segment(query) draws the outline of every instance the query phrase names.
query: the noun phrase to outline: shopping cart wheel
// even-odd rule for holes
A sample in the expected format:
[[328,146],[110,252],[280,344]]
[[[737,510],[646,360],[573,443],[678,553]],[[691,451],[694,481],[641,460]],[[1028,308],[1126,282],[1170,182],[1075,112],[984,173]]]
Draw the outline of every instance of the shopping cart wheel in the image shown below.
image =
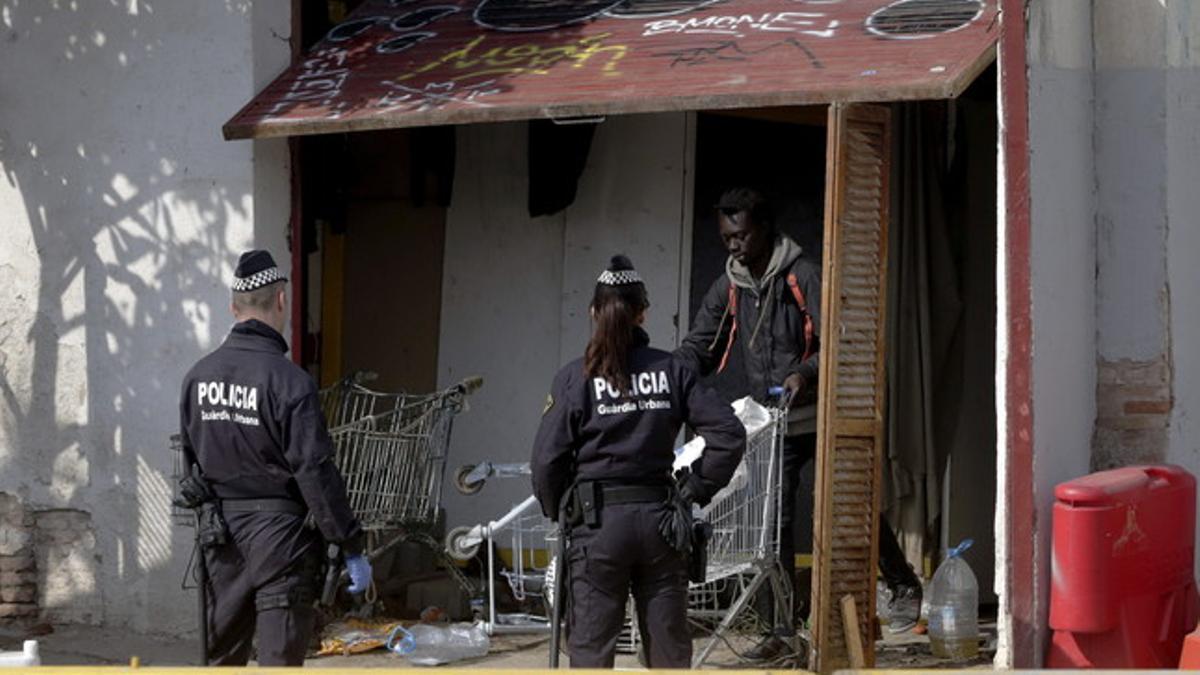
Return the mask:
[[481,542],[477,542],[473,544],[467,545],[464,542],[466,535],[471,531],[472,527],[468,526],[460,526],[452,529],[447,535],[445,548],[449,556],[455,560],[464,561],[472,559],[478,552]]
[[478,493],[483,487],[486,481],[484,480],[469,481],[467,477],[475,470],[476,466],[472,464],[468,464],[460,467],[456,472],[454,478],[454,485],[459,492],[464,495],[472,495]]

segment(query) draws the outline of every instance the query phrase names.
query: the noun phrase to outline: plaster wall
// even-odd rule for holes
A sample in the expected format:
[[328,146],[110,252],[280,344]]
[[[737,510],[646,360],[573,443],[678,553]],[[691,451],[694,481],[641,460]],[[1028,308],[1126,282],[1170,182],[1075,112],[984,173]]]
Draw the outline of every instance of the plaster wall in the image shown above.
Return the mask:
[[1117,0],[1095,0],[1096,118],[1095,135],[1098,200],[1098,356],[1102,376],[1097,395],[1099,406],[1093,468],[1152,462],[1176,462],[1200,476],[1200,445],[1195,440],[1195,418],[1200,412],[1200,370],[1194,346],[1200,335],[1200,287],[1194,273],[1194,257],[1200,246],[1196,176],[1200,174],[1200,111],[1200,9],[1187,0],[1172,0],[1135,7]]
[[1160,357],[1166,345],[1166,218],[1166,122],[1164,24],[1159,3],[1130,3],[1119,0],[1096,0],[1094,4],[1095,86],[1095,167],[1097,191],[1097,345],[1100,359],[1146,361]]
[[[1092,128],[1091,15],[1089,3],[1031,3],[1028,19],[1030,190],[1033,369],[1034,496],[1036,507],[1033,528],[1035,558],[1034,600],[1038,621],[1035,644],[1045,644],[1050,572],[1051,509],[1055,484],[1087,472],[1091,453],[1091,438],[1095,417],[1096,263]],[[997,567],[1008,565],[1006,546],[997,546]],[[1002,245],[998,253],[1003,261],[1005,251]]]
[[119,2],[0,2],[0,169],[0,403],[0,491],[15,495],[36,517],[41,618],[53,621],[100,623],[174,634],[195,632],[195,595],[179,590],[190,548],[190,531],[173,527],[169,519],[172,461],[166,438],[177,429],[178,383],[189,364],[219,343],[229,326],[227,286],[238,251],[257,245],[271,248],[285,268],[289,267],[285,239],[289,210],[287,151],[285,142],[222,142],[219,126],[290,60],[288,4],[226,0],[222,2],[154,3],[126,0]]
[[1194,273],[1195,252],[1200,250],[1200,193],[1195,189],[1200,163],[1200,10],[1189,0],[1131,3],[1120,0],[1093,0],[1088,3],[1032,3],[1029,14],[1031,190],[1033,249],[1035,490],[1038,512],[1035,528],[1038,545],[1036,600],[1045,604],[1047,585],[1046,547],[1053,485],[1086,471],[1139,462],[1173,462],[1200,475],[1200,445],[1195,442],[1200,390],[1200,362],[1193,347],[1200,338],[1200,285]]
[[[1166,26],[1167,68],[1165,83],[1167,105],[1165,134],[1166,194],[1166,262],[1169,290],[1168,299],[1170,311],[1169,338],[1174,398],[1169,430],[1167,461],[1183,466],[1200,477],[1200,323],[1200,275],[1196,274],[1196,258],[1200,250],[1200,192],[1197,188],[1197,178],[1200,174],[1200,8],[1189,2],[1177,2],[1167,6]],[[1199,559],[1195,563],[1200,574]]]
[[[615,116],[598,125],[575,203],[559,214],[530,219],[527,209],[527,127],[524,123],[460,126],[454,196],[447,215],[438,383],[443,387],[478,373],[486,383],[471,399],[471,409],[456,419],[449,456],[448,475],[460,465],[484,461],[526,463],[552,378],[560,366],[582,355],[590,330],[587,308],[597,276],[613,253],[627,253],[646,281],[651,300],[646,326],[654,345],[670,349],[675,343],[683,251],[686,195],[685,156],[690,140],[686,114]],[[447,482],[443,498],[448,526],[469,525],[497,518],[531,493],[528,477],[491,480],[477,496],[462,496]]]

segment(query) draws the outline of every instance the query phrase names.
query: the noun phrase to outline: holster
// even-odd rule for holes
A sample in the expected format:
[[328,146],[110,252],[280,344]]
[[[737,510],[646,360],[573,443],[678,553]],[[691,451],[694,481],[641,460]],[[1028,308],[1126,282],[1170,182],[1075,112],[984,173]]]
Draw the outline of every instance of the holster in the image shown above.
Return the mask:
[[332,607],[337,595],[337,590],[344,561],[339,544],[329,543],[327,547],[325,575],[324,582],[320,598],[320,605],[327,607]]
[[199,468],[193,464],[187,473],[179,479],[179,497],[174,501],[177,506],[193,509],[197,517],[196,528],[196,541],[201,548],[206,549],[223,545],[229,541],[228,527],[222,515],[219,502],[211,487],[201,474]]
[[229,531],[220,509],[219,504],[215,499],[201,503],[197,508],[197,539],[202,549],[207,549],[225,545],[229,540]]
[[583,481],[575,484],[569,490],[565,502],[565,525],[574,527],[582,524],[592,528],[600,527],[601,501],[602,490],[601,485],[595,481]]
[[688,561],[688,571],[689,581],[696,583],[706,583],[707,569],[707,545],[712,535],[713,529],[711,524],[706,521],[697,519],[693,521],[691,551]]

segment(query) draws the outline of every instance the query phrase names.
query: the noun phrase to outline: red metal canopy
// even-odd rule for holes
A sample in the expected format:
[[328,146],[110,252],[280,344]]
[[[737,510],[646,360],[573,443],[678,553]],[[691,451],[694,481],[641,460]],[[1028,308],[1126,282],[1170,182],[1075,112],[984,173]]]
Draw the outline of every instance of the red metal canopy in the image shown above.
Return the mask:
[[949,98],[958,95],[993,58],[998,28],[996,0],[369,0],[314,47],[306,57],[277,78],[223,126],[226,139],[265,137],[536,118],[561,118],[628,113],[820,104],[838,101],[878,101]]

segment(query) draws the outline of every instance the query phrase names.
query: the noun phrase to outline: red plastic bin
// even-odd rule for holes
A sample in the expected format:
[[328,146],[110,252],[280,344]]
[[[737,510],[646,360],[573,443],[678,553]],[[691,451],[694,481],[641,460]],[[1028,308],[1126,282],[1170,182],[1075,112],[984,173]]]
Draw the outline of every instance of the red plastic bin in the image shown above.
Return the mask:
[[1176,668],[1185,635],[1196,627],[1200,608],[1193,571],[1196,494],[1196,478],[1179,466],[1163,465],[1129,467],[1096,473],[1058,485],[1053,513],[1053,556],[1049,623],[1052,634],[1046,666],[1053,668]]

